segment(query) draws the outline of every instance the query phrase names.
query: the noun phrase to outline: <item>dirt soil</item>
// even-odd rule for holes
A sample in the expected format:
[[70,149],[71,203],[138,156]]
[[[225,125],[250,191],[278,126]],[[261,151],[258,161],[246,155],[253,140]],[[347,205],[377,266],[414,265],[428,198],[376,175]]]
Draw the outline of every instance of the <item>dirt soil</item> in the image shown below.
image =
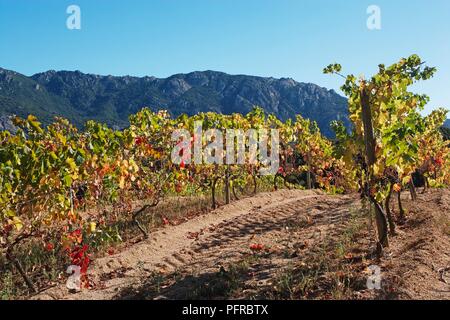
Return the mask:
[[[390,238],[390,245],[381,259],[374,258],[372,251],[375,246],[374,235],[368,225],[369,218],[361,208],[361,202],[357,195],[327,195],[319,191],[285,190],[269,193],[262,193],[230,204],[176,226],[168,225],[152,233],[149,239],[133,245],[114,255],[96,259],[90,268],[89,277],[94,287],[71,294],[64,284],[51,288],[31,298],[34,299],[268,299],[450,299],[450,242],[450,190],[442,189],[419,195],[418,201],[411,202],[407,193],[403,194],[404,205],[408,210],[408,220],[406,224],[398,227],[396,236]],[[381,290],[367,290],[366,281],[370,264],[381,267]]]
[[394,289],[392,293],[380,297],[387,298],[412,299],[450,299],[450,189],[433,190],[425,194],[419,194],[418,202],[409,201],[409,194],[403,194],[402,199],[406,202],[409,213],[406,224],[398,229],[397,234],[392,240],[390,247],[382,261],[381,267],[386,270],[385,279]]

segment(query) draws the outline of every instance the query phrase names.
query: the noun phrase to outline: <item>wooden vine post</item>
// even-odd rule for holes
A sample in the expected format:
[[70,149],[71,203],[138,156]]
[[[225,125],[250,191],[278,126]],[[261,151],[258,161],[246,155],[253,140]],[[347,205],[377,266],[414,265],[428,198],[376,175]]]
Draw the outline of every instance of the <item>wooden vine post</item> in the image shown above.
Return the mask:
[[311,153],[309,150],[308,154],[307,169],[307,189],[310,190],[312,189],[311,172],[311,167],[310,163],[311,159]]
[[375,198],[370,194],[371,186],[374,182],[373,180],[372,167],[376,162],[375,141],[373,130],[370,102],[370,98],[368,90],[363,83],[360,93],[362,112],[362,117],[364,129],[364,137],[366,156],[368,167],[368,177],[367,181],[368,185],[367,191],[370,202],[374,205],[378,237],[378,251],[381,255],[382,248],[388,246],[388,228],[385,214],[381,206]]
[[225,187],[224,185],[225,198],[226,204],[230,204],[230,168],[228,164],[226,168],[225,179]]

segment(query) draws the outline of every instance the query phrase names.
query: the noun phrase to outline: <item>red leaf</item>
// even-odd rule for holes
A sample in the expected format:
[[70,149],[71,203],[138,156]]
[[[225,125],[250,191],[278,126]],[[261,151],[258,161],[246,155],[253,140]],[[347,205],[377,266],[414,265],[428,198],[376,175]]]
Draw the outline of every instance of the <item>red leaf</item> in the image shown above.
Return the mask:
[[264,249],[264,245],[260,244],[251,244],[250,247],[251,250],[254,251],[260,251]]
[[344,255],[344,258],[349,260],[353,258],[353,254],[352,253],[348,253]]
[[141,137],[136,137],[135,140],[135,144],[137,145],[141,145],[143,142],[143,138]]
[[199,232],[188,232],[188,236],[186,236],[190,239],[197,239],[199,236]]
[[169,225],[170,223],[170,222],[167,218],[163,216],[162,219],[164,225]]

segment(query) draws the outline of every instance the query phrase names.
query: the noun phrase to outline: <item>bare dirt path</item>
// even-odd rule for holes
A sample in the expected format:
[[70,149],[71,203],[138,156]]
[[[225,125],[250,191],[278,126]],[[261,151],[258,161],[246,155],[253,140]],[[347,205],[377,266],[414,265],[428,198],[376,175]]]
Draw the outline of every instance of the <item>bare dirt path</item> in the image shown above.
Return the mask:
[[152,234],[148,240],[139,243],[116,255],[104,257],[96,260],[90,270],[90,276],[98,286],[93,290],[87,290],[74,294],[69,294],[64,286],[52,288],[35,297],[39,299],[112,299],[121,288],[139,284],[142,279],[155,272],[170,272],[193,261],[203,261],[204,256],[210,255],[205,251],[200,258],[196,254],[204,248],[216,250],[228,242],[241,242],[243,237],[250,237],[261,232],[263,228],[268,229],[284,225],[279,222],[292,214],[295,210],[299,210],[307,203],[318,203],[321,197],[327,197],[317,191],[283,190],[278,192],[259,194],[252,198],[248,198],[217,209],[206,215],[195,218],[185,223],[175,226],[166,227]]
[[419,194],[419,199],[415,202],[411,201],[408,194],[401,195],[407,205],[408,211],[408,218],[405,225],[399,227],[398,233],[391,242],[391,246],[381,264],[385,272],[385,279],[394,289],[394,295],[387,295],[382,298],[413,299],[426,300],[431,299],[450,300],[450,189],[436,189],[424,194]]
[[[443,226],[450,222],[450,190],[440,190],[420,197],[417,203],[410,203],[405,195],[405,202],[410,216],[407,224],[398,228],[398,235],[394,237],[382,260],[376,260],[370,253],[374,236],[367,226],[368,219],[362,214],[360,199],[355,195],[327,195],[319,191],[283,190],[275,192],[258,194],[254,197],[240,200],[176,226],[167,226],[152,233],[149,239],[133,245],[115,255],[96,259],[91,267],[89,276],[95,284],[95,288],[71,294],[64,285],[54,287],[34,297],[38,299],[222,299],[233,298],[260,299],[264,298],[299,299],[375,299],[379,298],[408,299],[449,299],[449,285],[440,277],[439,270],[450,264],[450,238]],[[377,292],[368,290],[366,284],[368,265],[378,264],[383,270],[383,290]],[[254,245],[260,245],[263,249],[253,250]]]

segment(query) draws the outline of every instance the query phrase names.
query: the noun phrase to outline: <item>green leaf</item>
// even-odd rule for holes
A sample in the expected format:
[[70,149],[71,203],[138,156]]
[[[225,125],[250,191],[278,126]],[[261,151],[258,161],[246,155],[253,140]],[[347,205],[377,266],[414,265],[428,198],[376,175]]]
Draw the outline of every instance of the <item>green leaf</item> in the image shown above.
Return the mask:
[[72,184],[72,176],[69,174],[68,174],[64,176],[64,183],[66,187],[70,187]]

